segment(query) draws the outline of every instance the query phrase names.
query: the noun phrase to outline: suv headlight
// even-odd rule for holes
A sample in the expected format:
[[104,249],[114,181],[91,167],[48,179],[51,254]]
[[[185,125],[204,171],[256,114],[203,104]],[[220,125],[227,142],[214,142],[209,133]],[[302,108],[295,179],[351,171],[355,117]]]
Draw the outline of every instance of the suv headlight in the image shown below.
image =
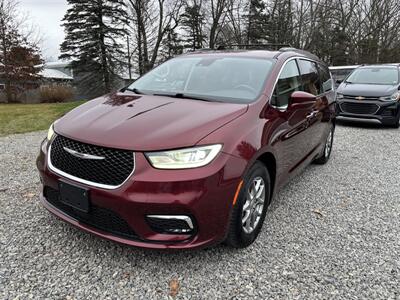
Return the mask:
[[48,141],[50,141],[54,135],[55,134],[54,129],[54,122],[50,127],[48,131],[47,138]]
[[384,101],[399,101],[400,99],[400,92],[395,92],[393,95],[389,96],[380,97],[379,100]]
[[222,148],[222,144],[218,144],[214,145],[210,145],[176,150],[157,152],[152,152],[144,153],[149,160],[153,167],[161,169],[185,169],[201,167],[206,165],[210,163],[218,154]]

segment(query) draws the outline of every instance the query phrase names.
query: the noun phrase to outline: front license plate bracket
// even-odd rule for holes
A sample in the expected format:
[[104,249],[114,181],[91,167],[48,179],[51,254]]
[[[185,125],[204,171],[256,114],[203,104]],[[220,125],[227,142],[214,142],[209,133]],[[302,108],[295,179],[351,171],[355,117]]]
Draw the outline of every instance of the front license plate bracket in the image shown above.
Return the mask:
[[59,181],[60,201],[63,203],[81,212],[88,213],[90,209],[90,203],[89,190],[81,187],[70,184],[61,180]]

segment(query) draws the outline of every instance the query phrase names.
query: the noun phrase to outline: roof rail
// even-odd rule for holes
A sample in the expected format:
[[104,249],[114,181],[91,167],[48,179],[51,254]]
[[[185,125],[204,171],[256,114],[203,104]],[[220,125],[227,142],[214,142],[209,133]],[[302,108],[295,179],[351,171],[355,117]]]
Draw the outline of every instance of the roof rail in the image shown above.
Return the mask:
[[292,47],[288,44],[276,43],[267,43],[263,44],[235,44],[219,45],[216,50],[242,50],[240,49],[247,50],[274,50],[274,51],[278,50],[283,47]]
[[310,52],[305,50],[292,47],[284,47],[279,49],[280,52],[294,52],[307,56],[311,57],[316,60],[321,60],[316,55]]
[[215,51],[215,49],[211,48],[200,48],[198,49],[193,49],[195,50],[191,49],[186,52],[192,53],[195,52],[202,52],[211,51]]

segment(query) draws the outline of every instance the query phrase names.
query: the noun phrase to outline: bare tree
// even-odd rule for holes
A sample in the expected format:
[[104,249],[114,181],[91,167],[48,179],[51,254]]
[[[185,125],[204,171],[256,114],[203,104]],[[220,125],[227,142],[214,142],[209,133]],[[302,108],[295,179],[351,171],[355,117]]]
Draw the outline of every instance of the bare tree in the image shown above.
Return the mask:
[[212,50],[215,46],[218,36],[219,32],[222,28],[224,23],[227,16],[227,8],[229,1],[227,0],[209,0],[209,3],[211,15],[211,20],[209,38],[209,46]]
[[152,69],[157,61],[161,44],[162,41],[168,31],[176,29],[179,24],[180,14],[183,4],[183,0],[152,0],[148,1],[142,0],[127,0],[130,10],[130,19],[133,20],[131,27],[131,32],[136,38],[136,44],[137,60],[139,68],[139,73],[143,74]]
[[33,81],[39,79],[38,73],[41,68],[34,68],[34,64],[41,64],[40,52],[37,46],[40,40],[35,27],[27,22],[27,18],[19,13],[18,6],[18,2],[14,0],[0,0],[0,75],[5,83],[5,88],[6,98],[8,102],[13,101],[13,84],[17,84],[24,80],[28,80]]
[[1,75],[5,81],[5,88],[7,101],[11,101],[12,96],[11,85],[11,71],[8,52],[14,46],[18,45],[20,37],[17,28],[17,22],[15,12],[17,9],[17,2],[13,0],[0,0],[0,59]]
[[243,8],[246,7],[248,0],[230,0],[228,4],[227,15],[227,26],[229,26],[231,30],[229,32],[231,36],[225,36],[225,40],[230,43],[232,42],[236,44],[244,44],[245,26],[245,22],[243,21],[245,17],[245,13]]
[[175,41],[185,40],[186,48],[197,49],[208,45],[211,49],[223,44],[264,43],[288,44],[313,52],[328,62],[334,64],[345,64],[383,62],[400,60],[399,48],[400,44],[400,1],[396,0],[202,0],[185,0],[185,9],[181,9],[181,0],[128,0],[133,8],[134,32],[137,41],[135,45],[140,73],[143,73],[153,67],[159,60],[159,49],[163,47],[163,37],[167,34],[165,29],[169,26],[173,28]]

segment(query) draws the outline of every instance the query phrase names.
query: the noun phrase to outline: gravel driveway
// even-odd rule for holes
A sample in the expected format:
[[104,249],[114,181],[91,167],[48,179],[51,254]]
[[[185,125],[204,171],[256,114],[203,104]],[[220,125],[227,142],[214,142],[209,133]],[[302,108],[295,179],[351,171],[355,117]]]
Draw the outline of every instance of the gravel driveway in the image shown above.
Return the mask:
[[382,128],[378,125],[361,125],[357,123],[341,123],[337,129],[332,160],[325,166],[311,166],[276,196],[268,212],[266,223],[256,243],[247,249],[233,250],[223,246],[192,252],[168,252],[146,251],[112,243],[82,232],[56,219],[41,206],[38,198],[39,178],[34,164],[40,142],[46,133],[41,132],[0,138],[0,299],[164,299],[176,294],[176,299],[242,299],[246,298],[307,299],[400,299],[400,130]]

